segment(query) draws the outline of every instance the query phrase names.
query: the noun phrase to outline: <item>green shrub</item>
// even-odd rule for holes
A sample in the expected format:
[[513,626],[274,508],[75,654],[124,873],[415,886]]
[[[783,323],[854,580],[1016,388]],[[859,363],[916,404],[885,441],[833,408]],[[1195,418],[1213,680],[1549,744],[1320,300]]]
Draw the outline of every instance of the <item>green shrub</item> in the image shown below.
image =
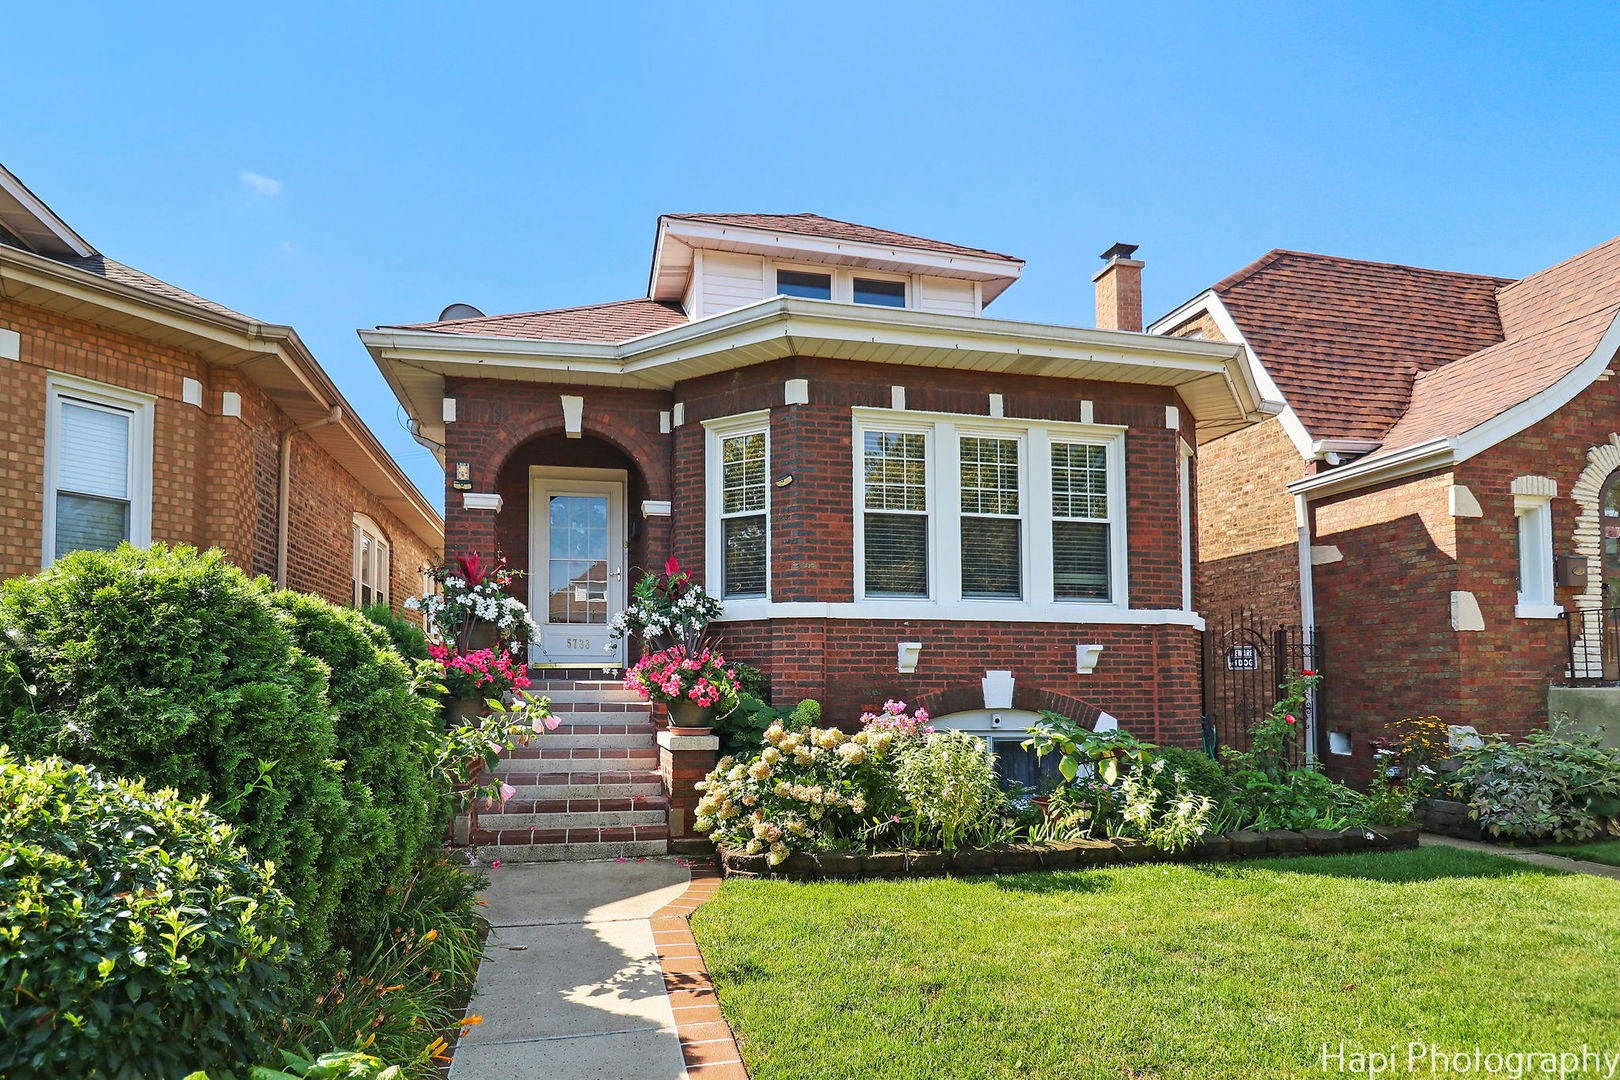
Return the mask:
[[1005,800],[996,775],[995,759],[982,739],[958,730],[947,729],[934,732],[923,739],[907,742],[899,749],[894,781],[916,823],[931,833],[944,850],[954,850],[991,821]]
[[368,620],[381,628],[386,633],[391,645],[407,662],[429,660],[428,638],[421,628],[412,621],[396,612],[387,603],[377,602],[360,609],[360,613]]
[[209,795],[213,809],[238,828],[241,841],[254,857],[275,863],[278,883],[298,908],[298,941],[312,957],[328,952],[329,928],[344,885],[357,871],[347,807],[334,756],[333,714],[325,694],[327,667],[295,647],[288,617],[273,607],[265,580],[251,581],[217,551],[200,554],[189,547],[138,549],[126,544],[113,552],[75,552],[36,576],[10,580],[0,587],[0,629],[14,641],[22,674],[35,687],[35,705],[48,724],[19,725],[0,713],[0,738],[26,754],[51,753],[193,796]]
[[285,591],[274,594],[272,604],[287,615],[293,643],[305,654],[321,661],[328,673],[326,695],[336,718],[333,757],[343,763],[341,775],[355,847],[341,874],[343,890],[338,909],[338,940],[349,943],[368,937],[375,925],[380,892],[406,879],[425,851],[439,839],[450,813],[449,790],[434,786],[433,772],[438,710],[429,700],[413,692],[411,671],[389,645],[387,634],[357,612],[305,594]]
[[289,952],[282,936],[291,911],[268,866],[251,864],[233,829],[197,802],[55,758],[28,761],[0,745],[0,1031],[0,1074],[15,1080],[73,1077],[112,1080],[178,1076],[197,1068],[223,1068],[270,1053],[263,1035],[282,1014]]
[[[356,1052],[334,1052],[322,1054],[313,1060],[283,1050],[280,1062],[273,1066],[256,1066],[250,1070],[250,1080],[400,1080],[405,1075],[399,1066],[391,1066],[373,1056]],[[188,1075],[184,1080],[213,1080],[208,1073],[199,1071]]]
[[1568,715],[1555,715],[1547,729],[1533,731],[1520,740],[1495,734],[1483,735],[1479,746],[1457,751],[1463,762],[1458,775],[1471,786],[1470,804],[1483,827],[1494,836],[1562,842],[1581,840],[1597,834],[1606,818],[1620,814],[1620,750],[1603,746],[1598,736],[1572,727]]
[[381,925],[374,944],[345,971],[337,974],[306,1014],[295,1018],[281,1039],[286,1044],[360,1048],[387,1061],[401,1063],[410,1076],[435,1077],[434,1056],[444,1048],[437,1037],[455,1028],[477,972],[487,925],[476,897],[486,879],[440,859],[424,863],[410,879],[381,897]]
[[[1208,798],[1218,804],[1227,799],[1228,781],[1225,772],[1217,761],[1200,751],[1171,746],[1158,748],[1153,754],[1165,763],[1165,768],[1153,773],[1155,786],[1168,796],[1174,789]],[[1182,778],[1178,785],[1174,780],[1178,773]]]

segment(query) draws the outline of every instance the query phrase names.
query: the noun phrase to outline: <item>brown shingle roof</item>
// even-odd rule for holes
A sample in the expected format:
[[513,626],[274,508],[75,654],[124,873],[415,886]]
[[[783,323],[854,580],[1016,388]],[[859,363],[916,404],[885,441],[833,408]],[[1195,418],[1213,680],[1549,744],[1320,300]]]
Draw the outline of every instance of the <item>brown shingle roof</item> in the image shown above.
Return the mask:
[[828,218],[812,213],[787,214],[725,213],[672,213],[664,216],[674,219],[697,221],[880,245],[1017,262],[1023,261],[1010,255],[933,240]]
[[1276,249],[1213,287],[1313,438],[1379,440],[1407,409],[1415,373],[1432,370],[1503,339],[1495,303],[1497,290],[1512,279],[1438,271]]
[[1508,339],[1416,379],[1409,409],[1387,433],[1380,454],[1435,438],[1459,436],[1547,389],[1591,355],[1620,311],[1620,237],[1501,289],[1498,306]]
[[97,253],[91,256],[58,258],[54,261],[94,274],[111,282],[127,285],[167,299],[192,305],[219,315],[252,321],[251,317],[197,295]]
[[616,343],[686,323],[688,319],[680,304],[641,298],[543,311],[413,324],[400,324],[381,328],[423,330],[450,334],[558,341]]

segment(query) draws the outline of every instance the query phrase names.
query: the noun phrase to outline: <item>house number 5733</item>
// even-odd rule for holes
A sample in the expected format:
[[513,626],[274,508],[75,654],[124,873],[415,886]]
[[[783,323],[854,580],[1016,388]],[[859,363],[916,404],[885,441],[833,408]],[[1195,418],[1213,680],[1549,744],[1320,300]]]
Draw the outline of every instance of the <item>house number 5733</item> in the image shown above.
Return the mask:
[[589,639],[575,638],[567,638],[567,648],[583,650],[590,648],[590,643]]

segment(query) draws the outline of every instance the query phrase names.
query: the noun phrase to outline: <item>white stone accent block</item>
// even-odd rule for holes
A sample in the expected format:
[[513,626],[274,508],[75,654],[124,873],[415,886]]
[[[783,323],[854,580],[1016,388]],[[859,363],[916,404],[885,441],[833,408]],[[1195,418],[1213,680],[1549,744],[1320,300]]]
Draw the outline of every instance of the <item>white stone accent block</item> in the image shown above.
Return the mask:
[[809,383],[806,378],[787,379],[784,385],[784,401],[786,405],[809,404]]
[[644,517],[659,516],[671,516],[671,502],[667,500],[644,500],[642,504],[642,512]]
[[994,418],[1000,418],[1004,416],[1004,402],[1003,395],[998,393],[992,393],[988,395],[988,415]]
[[671,414],[673,427],[678,427],[683,425],[685,421],[685,411],[683,402],[678,402],[673,405]]
[[985,709],[1012,708],[1015,680],[1011,670],[987,671],[981,681]]
[[446,397],[442,399],[442,421],[448,423],[457,421],[457,399],[450,397]]
[[200,408],[203,404],[203,386],[199,380],[185,376],[182,380],[182,403]]
[[1310,552],[1310,561],[1313,566],[1330,564],[1343,561],[1344,557],[1339,547],[1332,545],[1312,545]]
[[902,673],[912,673],[916,671],[923,645],[921,642],[898,642],[897,647],[897,672]]
[[1080,423],[1090,424],[1094,422],[1094,403],[1090,400],[1082,400],[1080,403]]
[[463,497],[464,508],[471,510],[485,510],[499,513],[504,503],[503,496],[498,493],[486,493],[464,492]]
[[891,386],[891,408],[898,411],[904,411],[906,408],[906,388],[903,386]]
[[1528,475],[1518,477],[1513,480],[1511,486],[1511,493],[1515,495],[1521,495],[1553,498],[1557,496],[1558,488],[1557,482],[1553,479],[1541,476]]
[[1454,631],[1483,631],[1485,627],[1483,617],[1477,600],[1473,593],[1468,591],[1454,591],[1450,593],[1451,601],[1451,623]]
[[1179,429],[1180,425],[1180,417],[1179,408],[1175,406],[1166,406],[1166,426],[1172,429]]
[[1076,644],[1076,671],[1080,674],[1089,674],[1094,671],[1104,647],[1103,645],[1091,644]]
[[11,329],[0,328],[0,359],[16,360],[20,358],[20,333]]
[[565,425],[565,433],[568,438],[582,438],[582,431],[583,397],[574,395],[561,395],[560,399]]
[[676,736],[666,729],[656,732],[657,746],[672,751],[687,750],[719,750],[719,740],[718,736]]
[[670,411],[661,411],[659,415],[660,419],[660,434],[667,434],[671,432],[672,428],[672,419]]
[[241,396],[238,392],[226,391],[221,394],[221,416],[240,418],[242,414]]
[[1452,517],[1482,517],[1484,512],[1479,502],[1470,489],[1464,485],[1452,485],[1449,489],[1449,511]]

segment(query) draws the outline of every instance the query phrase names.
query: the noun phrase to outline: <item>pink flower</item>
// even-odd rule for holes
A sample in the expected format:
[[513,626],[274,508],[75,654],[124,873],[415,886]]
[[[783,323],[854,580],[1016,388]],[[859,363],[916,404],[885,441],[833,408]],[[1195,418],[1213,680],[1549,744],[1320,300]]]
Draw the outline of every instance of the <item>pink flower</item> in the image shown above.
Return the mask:
[[555,730],[560,725],[560,721],[555,717],[549,715],[543,718],[537,719],[532,722],[532,728],[535,733],[542,733],[543,730]]
[[503,781],[500,785],[499,792],[500,801],[504,803],[512,798],[516,795],[516,789]]
[[498,868],[502,865],[501,860],[496,859],[490,863],[491,869]]

